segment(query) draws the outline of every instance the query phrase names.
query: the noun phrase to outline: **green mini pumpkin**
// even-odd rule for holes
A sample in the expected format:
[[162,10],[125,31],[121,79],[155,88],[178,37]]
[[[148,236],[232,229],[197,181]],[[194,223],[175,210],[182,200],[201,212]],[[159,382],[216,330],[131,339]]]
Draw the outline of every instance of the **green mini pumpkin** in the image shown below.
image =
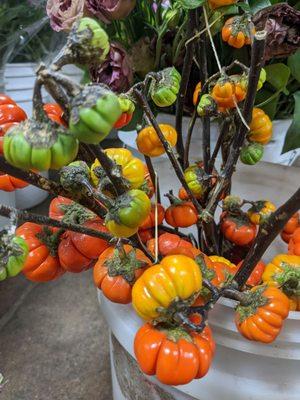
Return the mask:
[[240,155],[240,159],[242,163],[249,165],[254,165],[259,162],[262,158],[264,153],[264,149],[262,144],[258,143],[252,143],[242,148]]
[[70,130],[79,141],[89,144],[99,144],[110,132],[122,113],[119,100],[117,96],[103,85],[92,84],[85,86],[81,93],[74,97],[71,107],[71,111],[69,125]]
[[159,73],[160,75],[160,79],[152,81],[150,88],[150,94],[153,101],[158,107],[167,107],[172,105],[176,101],[180,86],[181,76],[175,67],[170,67],[165,69]]
[[4,137],[4,157],[10,164],[25,170],[32,170],[45,171],[51,169],[59,169],[74,160],[78,152],[78,140],[63,127],[51,122],[46,123],[33,120],[27,120],[11,128]]

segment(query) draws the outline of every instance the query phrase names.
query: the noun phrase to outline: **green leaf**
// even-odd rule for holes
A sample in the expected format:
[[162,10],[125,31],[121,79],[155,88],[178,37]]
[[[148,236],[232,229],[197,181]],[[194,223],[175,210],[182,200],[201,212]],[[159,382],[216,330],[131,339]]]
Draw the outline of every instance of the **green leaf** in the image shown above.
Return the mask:
[[[263,109],[265,113],[269,116],[271,120],[273,120],[275,116],[277,108],[277,104],[280,96],[276,96],[278,97],[274,98],[264,106],[260,106],[259,108]],[[256,106],[268,100],[274,93],[271,91],[264,88],[257,92],[256,99]]]
[[298,49],[298,50],[295,54],[291,55],[288,59],[288,65],[291,71],[292,76],[300,83],[300,49]]
[[[225,15],[234,15],[239,13],[238,6],[236,5],[230,5],[226,6],[224,6],[217,8],[214,12],[214,13],[218,12],[217,13]],[[244,3],[243,3],[243,4],[247,5]]]
[[253,14],[254,14],[263,9],[267,7],[271,6],[271,2],[268,0],[249,0],[249,5]]
[[300,148],[300,91],[299,91],[294,94],[295,103],[295,107],[294,112],[293,121],[286,135],[284,144],[283,146],[282,153],[285,153],[291,150],[297,149]]
[[290,77],[290,72],[291,74],[290,68],[286,65],[282,63],[275,63],[277,64],[272,64],[265,67],[265,69],[267,73],[267,82],[268,82],[277,90],[283,90],[285,89]]
[[193,9],[197,8],[205,3],[206,0],[177,0],[177,3],[183,7],[183,8],[188,9]]
[[250,4],[244,3],[239,3],[236,5],[240,8],[245,12],[250,12],[251,10],[250,6],[248,5]]

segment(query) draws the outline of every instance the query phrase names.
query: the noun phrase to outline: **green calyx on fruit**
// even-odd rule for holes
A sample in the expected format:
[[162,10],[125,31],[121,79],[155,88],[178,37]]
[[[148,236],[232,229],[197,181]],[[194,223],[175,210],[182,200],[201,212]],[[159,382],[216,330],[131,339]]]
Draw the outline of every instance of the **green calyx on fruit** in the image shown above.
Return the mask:
[[279,273],[274,274],[273,279],[281,288],[284,293],[289,297],[294,296],[300,296],[300,266],[290,264],[282,262],[280,268],[284,270]]
[[240,159],[242,163],[249,165],[254,165],[259,162],[262,158],[264,153],[264,149],[262,144],[254,142],[252,143],[247,145],[242,148],[240,155]]
[[240,322],[242,322],[253,315],[256,314],[258,308],[264,306],[269,302],[268,298],[263,295],[266,289],[266,286],[260,286],[252,290],[244,292],[243,291],[244,300],[245,298],[244,303],[245,305],[240,304],[236,307],[236,311],[238,312]]
[[238,196],[234,195],[227,195],[223,201],[223,210],[234,212],[240,209],[243,203],[242,199]]
[[122,113],[118,97],[104,85],[91,84],[85,86],[80,94],[73,99],[69,125],[70,130],[79,141],[89,144],[99,144],[110,132]]
[[92,187],[89,180],[90,178],[90,171],[88,165],[83,161],[79,160],[71,163],[61,169],[60,174],[60,182],[63,187],[68,190],[76,190],[74,191],[80,190],[84,186],[91,189]]
[[32,120],[27,120],[11,128],[4,137],[4,156],[9,163],[15,166],[26,170],[35,169],[40,171],[44,171],[50,169],[59,169],[74,160],[78,152],[78,140],[64,128],[50,122],[45,123]]
[[75,23],[69,36],[67,46],[73,54],[78,64],[98,64],[104,61],[110,49],[109,39],[107,34],[97,21],[88,17],[83,17]]
[[28,247],[26,242],[23,238],[11,235],[7,233],[3,233],[0,239],[0,282],[7,278],[16,276],[20,273],[24,265],[29,252]]
[[172,105],[176,101],[180,86],[181,76],[175,67],[169,67],[159,72],[158,77],[152,80],[150,87],[150,94],[153,101],[158,107],[167,107]]
[[135,228],[139,226],[145,219],[149,215],[151,208],[151,204],[150,200],[146,194],[142,191],[138,189],[132,189],[116,198],[114,204],[109,210],[106,216],[106,222],[113,220],[118,224],[122,224],[130,228]]
[[64,215],[62,219],[63,222],[68,223],[78,224],[82,225],[84,223],[88,220],[95,219],[96,215],[92,212],[79,204],[75,202],[70,203],[72,204],[62,204],[58,207],[64,212]]
[[125,251],[120,251],[117,247],[114,251],[113,257],[106,260],[105,265],[108,269],[108,274],[110,277],[121,276],[130,284],[133,284],[135,280],[135,271],[142,268],[146,266],[146,263],[136,258],[136,252],[134,249],[126,254]]
[[211,116],[215,114],[217,110],[217,105],[215,101],[212,96],[208,94],[205,94],[201,96],[201,97],[197,107],[197,111],[198,115],[202,117],[205,116]]
[[168,339],[176,343],[181,339],[185,340],[189,342],[193,342],[193,340],[189,333],[182,327],[174,327],[176,328],[172,328],[164,330],[163,330],[165,333]]

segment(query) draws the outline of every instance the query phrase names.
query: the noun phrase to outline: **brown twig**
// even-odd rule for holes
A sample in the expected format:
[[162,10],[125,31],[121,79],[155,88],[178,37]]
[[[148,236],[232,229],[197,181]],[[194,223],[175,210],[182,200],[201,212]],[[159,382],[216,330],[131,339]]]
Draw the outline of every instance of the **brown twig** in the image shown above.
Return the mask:
[[[210,136],[211,132],[210,127],[210,116],[206,115],[201,118],[202,120],[203,135],[202,136],[202,144],[203,164],[203,168],[206,173],[209,174],[209,163],[211,152],[210,145],[211,147],[210,140]],[[206,52],[207,40],[206,35],[201,35],[198,45],[199,63],[201,65],[201,69],[199,71],[200,82],[206,82],[208,79],[207,50]],[[202,88],[201,94],[207,94],[207,88],[204,92]]]
[[[151,162],[151,158],[148,156],[144,156],[147,167],[148,168],[151,180],[155,188],[155,190],[157,201],[159,204],[161,201],[161,197],[160,193],[159,180],[158,176],[156,176],[152,161]],[[157,183],[157,188],[156,185],[156,181]]]
[[23,210],[19,210],[15,208],[4,205],[0,205],[0,215],[8,218],[12,215],[16,215],[18,219],[24,222],[31,222],[44,225],[55,227],[80,233],[95,237],[109,241],[115,238],[111,235],[104,232],[91,229],[81,225],[71,223],[67,223],[53,219],[43,215],[33,214]]
[[225,137],[228,132],[229,127],[231,122],[230,119],[226,118],[225,119],[223,122],[220,133],[217,140],[215,147],[212,154],[210,158],[208,167],[209,169],[209,173],[213,173],[212,172],[214,168],[216,159]]
[[116,166],[113,160],[110,159],[100,145],[90,145],[90,148],[93,152],[100,163],[105,172],[107,176],[110,180],[117,194],[120,195],[126,192],[127,188],[125,187],[124,186],[124,182],[121,175],[117,176],[114,172]]
[[[210,197],[205,211],[202,215],[203,219],[212,218],[214,214],[217,204],[220,199],[221,194],[226,186],[230,181],[243,144],[248,131],[246,126],[240,120],[237,129],[237,133],[233,141],[228,158]],[[261,70],[264,60],[264,53],[267,31],[260,31],[255,34],[254,41],[252,48],[251,64],[248,83],[248,89],[243,109],[243,116],[247,124],[251,122],[253,108],[256,94],[256,90]]]
[[57,195],[69,198],[77,202],[86,207],[92,211],[99,216],[104,217],[105,213],[105,209],[101,206],[99,202],[92,197],[84,195],[80,193],[74,193],[70,191],[64,189],[61,185],[38,174],[34,172],[30,171],[25,171],[15,167],[6,162],[2,156],[0,156],[0,171],[6,172],[6,173],[24,181],[50,193],[50,194]]
[[[184,103],[187,92],[188,84],[190,76],[193,61],[194,45],[194,41],[189,41],[186,46],[186,50],[184,60],[182,71],[182,77],[179,92],[177,99],[176,108],[176,123],[175,125],[178,136],[177,144],[176,146],[179,157],[179,162],[183,167],[184,151],[183,136],[182,127],[182,123],[184,108]],[[195,29],[196,25],[196,10],[190,10],[188,17],[188,23],[186,40],[189,40],[194,34]]]
[[235,276],[234,279],[237,283],[239,287],[242,287],[245,283],[256,265],[259,261],[269,246],[273,241],[293,214],[300,209],[300,187],[290,199],[289,199],[270,216],[260,227],[258,234],[249,251],[241,267]]
[[198,110],[194,109],[189,125],[187,135],[186,141],[184,149],[184,169],[186,169],[189,165],[189,153],[192,136],[193,132],[197,117],[197,111]]
[[178,161],[171,147],[168,142],[165,138],[160,128],[150,107],[146,98],[142,92],[136,89],[135,88],[134,94],[138,101],[142,107],[146,115],[156,132],[166,152],[178,178],[185,189],[198,212],[198,213],[202,211],[202,209],[200,205],[192,192],[186,182],[181,166]]

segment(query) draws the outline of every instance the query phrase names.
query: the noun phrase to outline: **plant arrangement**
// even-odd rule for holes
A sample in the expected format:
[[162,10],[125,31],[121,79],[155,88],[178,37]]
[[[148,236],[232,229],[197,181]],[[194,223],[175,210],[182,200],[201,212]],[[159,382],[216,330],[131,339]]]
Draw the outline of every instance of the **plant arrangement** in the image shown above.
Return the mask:
[[[213,333],[207,323],[210,311],[222,296],[236,301],[234,320],[238,331],[247,339],[267,344],[273,342],[279,334],[290,310],[299,310],[299,285],[300,277],[299,228],[300,187],[285,203],[278,207],[264,199],[249,201],[231,193],[231,181],[239,158],[246,164],[256,164],[262,157],[263,147],[272,137],[272,122],[266,113],[255,105],[257,93],[264,89],[268,75],[264,66],[270,34],[254,23],[258,14],[252,15],[248,3],[238,3],[233,0],[182,0],[177,2],[182,8],[164,8],[161,2],[151,2],[151,11],[146,2],[116,1],[108,3],[99,1],[67,2],[66,7],[56,8],[54,0],[48,2],[48,12],[56,29],[66,28],[70,30],[65,48],[47,69],[42,63],[38,69],[33,99],[34,115],[29,120],[12,100],[3,95],[0,101],[1,148],[0,169],[3,177],[2,190],[13,190],[19,187],[14,179],[35,185],[57,196],[50,203],[49,218],[1,205],[0,215],[10,218],[10,224],[1,234],[1,261],[0,276],[3,280],[22,271],[28,279],[40,282],[55,280],[66,272],[77,273],[93,268],[95,284],[111,302],[130,304],[145,323],[137,332],[134,343],[135,355],[142,371],[168,385],[183,385],[207,375],[215,350]],[[173,19],[161,17],[172,9],[179,18],[176,23],[184,36],[181,73],[172,65],[147,71],[141,79],[122,91],[101,81],[80,85],[58,72],[64,64],[74,63],[96,69],[106,68],[108,59],[115,48],[107,32],[114,29],[121,35],[126,26],[129,30],[131,15],[141,11],[148,17],[164,23]],[[145,163],[124,148],[103,149],[101,143],[115,126],[119,128],[133,121],[138,108],[143,112],[138,126],[137,146]],[[247,48],[249,64],[236,59],[223,67],[211,31],[214,25],[210,18],[216,12],[229,16],[222,27],[222,38],[231,46]],[[182,187],[176,195],[171,191],[164,194],[151,159],[166,154]],[[198,83],[193,94],[193,107],[187,143],[183,143],[182,122],[189,80],[194,62],[197,67]],[[197,117],[203,121],[203,138],[202,159],[195,163],[189,161],[189,144]],[[288,245],[286,254],[279,254],[266,265],[260,259],[279,233]],[[157,123],[153,105],[158,108],[176,107],[176,127]],[[212,150],[210,142],[210,117],[216,117],[220,123],[219,139]],[[210,45],[218,68],[212,75],[208,70],[206,53]],[[50,169],[59,170],[59,181],[48,180],[37,172]],[[42,86],[49,92],[57,104],[43,104]],[[198,228],[198,237],[184,234],[180,229],[194,226]],[[113,21],[106,30],[96,19],[84,15],[86,10],[105,23]],[[171,201],[166,210],[160,203],[162,193]],[[220,152],[223,164],[217,169],[216,158]],[[216,217],[217,205],[222,207],[221,218]],[[232,6],[237,7],[239,14],[232,12]]]

